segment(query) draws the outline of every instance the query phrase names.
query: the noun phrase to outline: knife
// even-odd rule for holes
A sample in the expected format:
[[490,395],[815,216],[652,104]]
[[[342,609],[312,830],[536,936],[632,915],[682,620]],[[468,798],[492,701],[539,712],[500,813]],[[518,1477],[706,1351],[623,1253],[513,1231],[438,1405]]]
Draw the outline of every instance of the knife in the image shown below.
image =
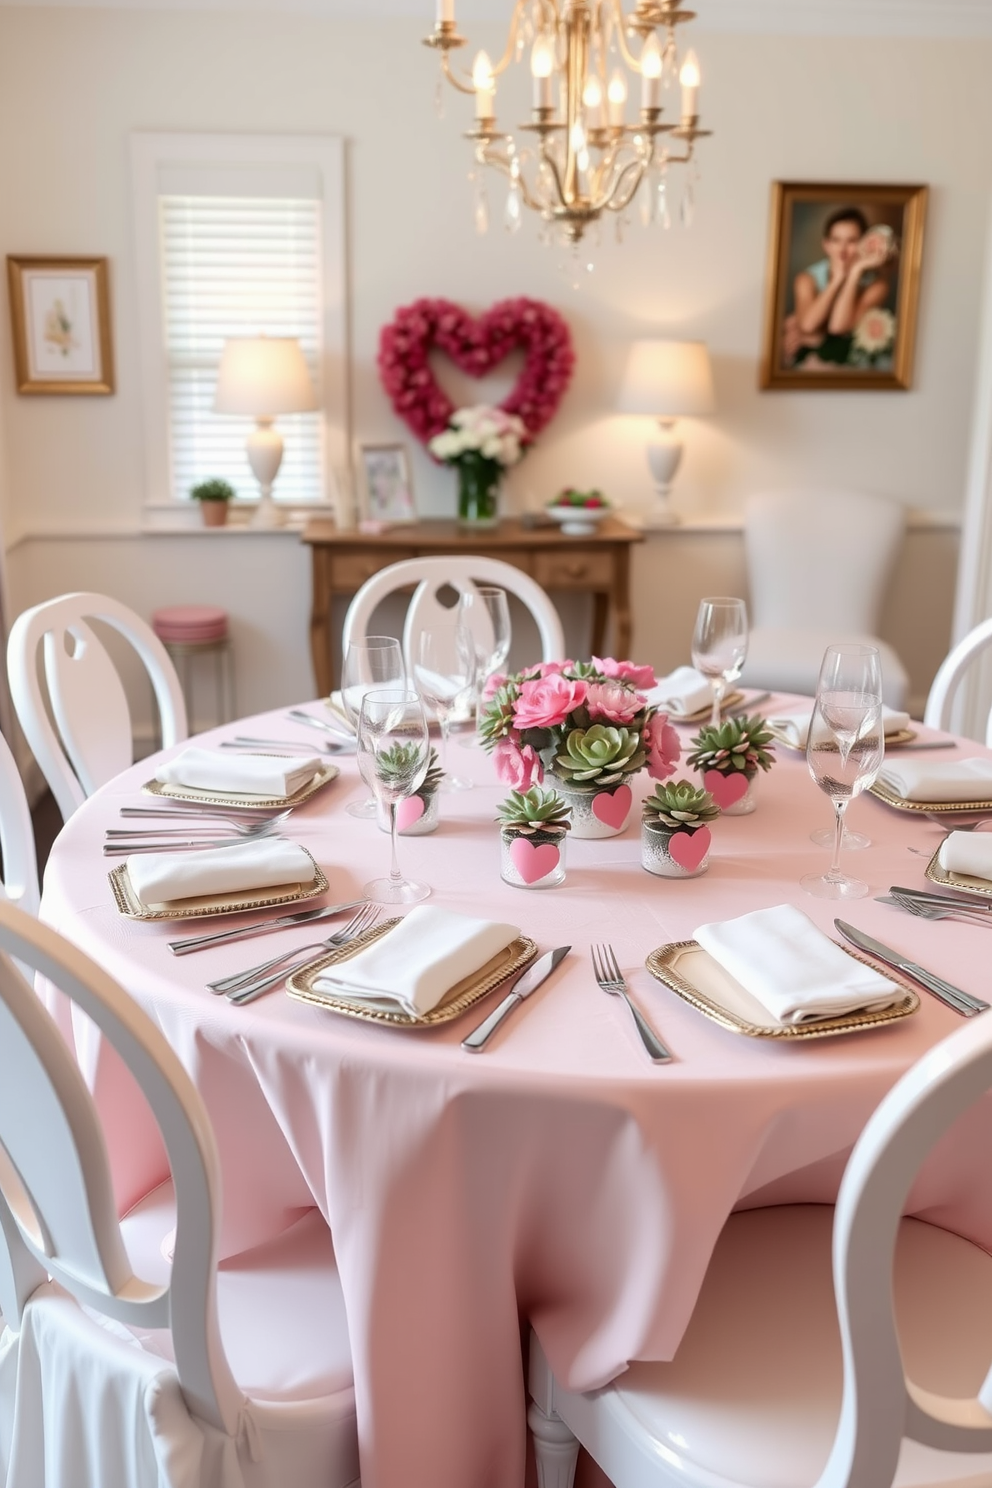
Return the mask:
[[511,991],[485,1020],[462,1041],[462,1048],[471,1052],[479,1052],[499,1025],[511,1011],[539,987],[570,951],[571,946],[563,946],[546,953],[521,975]]
[[175,955],[184,955],[219,944],[247,939],[283,928],[311,923],[333,917],[360,906],[367,901],[358,900],[311,910],[295,912],[286,915],[227,931],[219,932],[168,942],[169,948]]
[[931,973],[921,966],[843,921],[836,918],[833,923],[842,936],[855,946],[893,968],[911,977],[948,1006],[965,1016],[971,1016],[988,1008],[989,1004],[974,997]]

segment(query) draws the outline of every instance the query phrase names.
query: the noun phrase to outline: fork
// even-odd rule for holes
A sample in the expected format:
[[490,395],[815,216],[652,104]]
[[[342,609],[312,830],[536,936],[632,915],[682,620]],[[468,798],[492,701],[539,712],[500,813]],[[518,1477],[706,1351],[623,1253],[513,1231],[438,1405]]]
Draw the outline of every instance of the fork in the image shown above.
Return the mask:
[[909,913],[928,920],[954,919],[971,924],[982,924],[992,927],[992,916],[980,910],[971,910],[966,906],[944,907],[892,893],[890,896],[881,896],[877,902],[889,903],[905,909]]
[[254,749],[263,748],[269,752],[276,750],[285,752],[293,751],[337,753],[349,751],[349,743],[343,739],[339,742],[330,739],[326,741],[279,740],[259,738],[248,736],[236,736],[232,739],[222,741],[219,747],[229,749]]
[[351,739],[355,738],[355,732],[343,723],[337,724],[314,716],[300,709],[289,709],[287,716],[295,722],[305,724],[311,727],[334,735],[340,738]]
[[121,856],[145,853],[209,850],[240,845],[279,835],[274,825],[265,823],[248,833],[216,837],[185,833],[126,834],[104,842],[103,849],[104,856]]
[[375,905],[365,904],[346,925],[325,940],[296,947],[242,972],[207,984],[208,988],[217,995],[223,994],[234,1002],[264,990],[287,977],[293,968],[287,968],[275,973],[275,969],[287,961],[306,956],[314,952],[345,944],[372,927],[379,918],[380,911]]
[[250,838],[267,834],[277,825],[281,824],[290,814],[288,810],[274,816],[250,822],[226,821],[222,823],[199,826],[194,823],[185,828],[148,828],[106,829],[105,836],[107,840],[137,838],[147,840],[195,834],[217,834],[226,829],[233,838]]
[[631,999],[612,946],[606,945],[591,947],[591,956],[595,978],[601,989],[612,995],[621,996],[626,1002],[645,1048],[652,1060],[658,1063],[672,1062],[673,1055],[657,1036]]

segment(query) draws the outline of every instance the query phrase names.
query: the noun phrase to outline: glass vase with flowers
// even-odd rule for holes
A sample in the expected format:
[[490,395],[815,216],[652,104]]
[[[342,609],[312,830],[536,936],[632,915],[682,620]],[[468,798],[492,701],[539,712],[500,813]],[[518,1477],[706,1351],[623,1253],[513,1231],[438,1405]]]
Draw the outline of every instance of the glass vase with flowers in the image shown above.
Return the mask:
[[451,415],[447,427],[428,442],[428,450],[438,460],[455,468],[458,473],[458,525],[471,530],[489,529],[497,526],[500,483],[505,470],[519,462],[530,442],[526,427],[520,418],[488,404],[458,409]]

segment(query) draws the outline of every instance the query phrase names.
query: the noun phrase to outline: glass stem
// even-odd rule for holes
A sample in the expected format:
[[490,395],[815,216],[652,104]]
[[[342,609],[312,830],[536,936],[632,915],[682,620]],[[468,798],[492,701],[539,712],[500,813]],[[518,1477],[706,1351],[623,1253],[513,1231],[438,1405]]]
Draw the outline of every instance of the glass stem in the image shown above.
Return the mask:
[[840,871],[840,859],[844,832],[845,816],[848,801],[846,797],[833,800],[835,815],[835,830],[834,837],[833,858],[830,870],[826,876],[828,880],[835,882],[841,880],[843,876]]
[[447,776],[448,766],[448,744],[450,725],[450,714],[436,708],[441,734],[441,766],[443,773]]
[[395,884],[401,884],[402,878],[398,863],[397,836],[397,802],[394,798],[389,804],[390,819],[391,851],[390,883]]
[[719,726],[721,719],[721,709],[727,686],[726,679],[722,678],[712,680],[713,702],[711,718],[711,726]]

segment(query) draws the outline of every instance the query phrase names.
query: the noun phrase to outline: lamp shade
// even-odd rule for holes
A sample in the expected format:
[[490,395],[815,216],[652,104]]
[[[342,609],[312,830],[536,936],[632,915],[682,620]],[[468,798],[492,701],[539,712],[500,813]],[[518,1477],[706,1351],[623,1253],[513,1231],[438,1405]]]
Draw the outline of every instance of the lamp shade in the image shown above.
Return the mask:
[[637,340],[631,347],[619,402],[620,411],[670,418],[711,414],[715,407],[711,366],[706,343],[659,340]]
[[316,410],[317,404],[315,391],[298,339],[260,336],[248,338],[229,338],[224,345],[214,399],[214,412],[269,417]]

